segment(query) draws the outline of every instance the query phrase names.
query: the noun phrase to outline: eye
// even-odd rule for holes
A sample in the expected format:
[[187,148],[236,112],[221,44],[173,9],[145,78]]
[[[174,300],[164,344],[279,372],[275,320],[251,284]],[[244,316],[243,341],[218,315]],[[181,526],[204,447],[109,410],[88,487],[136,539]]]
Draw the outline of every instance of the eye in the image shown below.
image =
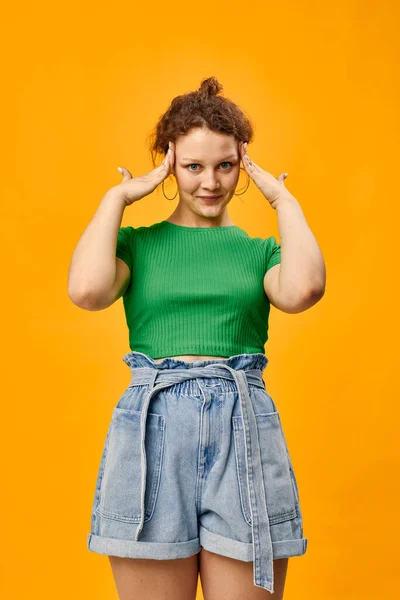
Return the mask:
[[[193,172],[193,170],[189,168],[192,166],[198,166],[198,163],[193,163],[187,166],[188,170],[192,170]],[[230,165],[231,167],[233,163],[228,161],[223,161],[225,162],[220,163],[221,165],[226,164]],[[228,169],[224,169],[222,170],[226,170]]]

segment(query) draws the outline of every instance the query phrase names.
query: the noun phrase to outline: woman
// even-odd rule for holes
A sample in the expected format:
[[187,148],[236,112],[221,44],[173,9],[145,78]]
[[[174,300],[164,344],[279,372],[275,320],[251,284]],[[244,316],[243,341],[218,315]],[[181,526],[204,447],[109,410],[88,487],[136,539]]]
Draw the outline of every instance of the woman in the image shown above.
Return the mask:
[[[121,600],[174,598],[184,600],[195,599],[199,571],[205,600],[257,599],[271,593],[282,599],[289,557],[306,552],[297,483],[278,412],[261,376],[268,362],[263,349],[267,340],[270,303],[289,314],[306,310],[323,296],[325,283],[324,260],[296,199],[286,190],[283,173],[277,179],[251,161],[247,154],[247,142],[253,138],[253,127],[238,106],[217,94],[222,88],[215,78],[204,79],[199,90],[176,98],[157,124],[151,150],[165,153],[164,161],[148,174],[135,178],[124,168],[122,183],[110,189],[78,244],[71,261],[68,293],[75,304],[88,310],[103,310],[123,295],[131,351],[122,358],[131,369],[132,379],[114,409],[105,441],[97,479],[88,544],[90,551],[108,555]],[[247,173],[277,212],[282,248],[274,238],[253,238],[232,222],[227,211],[239,178],[241,160]],[[120,227],[124,209],[154,191],[171,173],[176,177],[180,202],[168,219],[147,227]]]

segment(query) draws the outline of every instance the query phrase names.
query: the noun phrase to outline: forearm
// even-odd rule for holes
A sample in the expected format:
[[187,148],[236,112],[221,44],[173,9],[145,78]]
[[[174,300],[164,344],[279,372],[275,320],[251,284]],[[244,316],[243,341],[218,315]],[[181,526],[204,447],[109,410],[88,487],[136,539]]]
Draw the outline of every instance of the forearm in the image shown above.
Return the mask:
[[306,220],[300,205],[293,195],[287,192],[281,198],[276,207],[281,249],[281,263],[279,285],[282,294],[289,298],[305,298],[316,295],[323,294],[325,289],[326,273],[324,260],[317,242]]

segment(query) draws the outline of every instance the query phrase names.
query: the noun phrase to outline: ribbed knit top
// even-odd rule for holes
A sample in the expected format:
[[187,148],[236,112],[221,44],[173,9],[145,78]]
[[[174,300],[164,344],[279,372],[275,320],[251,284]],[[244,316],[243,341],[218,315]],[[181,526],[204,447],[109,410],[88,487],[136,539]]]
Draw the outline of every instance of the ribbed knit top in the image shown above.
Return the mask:
[[227,357],[243,353],[264,353],[264,346],[268,338],[268,322],[270,310],[270,303],[263,286],[263,279],[266,271],[281,261],[281,249],[274,236],[265,239],[251,237],[237,225],[208,228],[175,225],[166,220],[149,226],[121,227],[118,233],[116,255],[129,266],[131,273],[130,282],[123,296],[125,315],[129,333],[130,350],[144,353],[154,359],[184,355],[222,356]]

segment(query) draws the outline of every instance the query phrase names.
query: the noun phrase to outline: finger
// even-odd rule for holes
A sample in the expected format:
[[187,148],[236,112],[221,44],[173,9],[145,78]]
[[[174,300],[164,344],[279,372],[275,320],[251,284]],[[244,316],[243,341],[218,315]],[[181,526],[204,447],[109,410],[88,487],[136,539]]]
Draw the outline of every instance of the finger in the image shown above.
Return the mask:
[[173,151],[172,147],[172,143],[170,143],[169,146],[169,148],[166,154],[162,164],[163,166],[165,165],[169,167],[170,161]]
[[288,173],[282,173],[282,174],[278,176],[277,180],[282,183],[284,183],[284,181],[288,175]]
[[126,168],[122,167],[118,167],[118,171],[123,175],[123,181],[125,181],[132,178],[132,176],[130,172]]
[[247,152],[244,156],[244,163],[247,168],[252,169],[256,166],[252,161],[248,155]]
[[175,164],[175,148],[173,142],[170,142],[170,147],[167,153],[168,157],[167,160],[167,164],[169,169],[173,169]]

